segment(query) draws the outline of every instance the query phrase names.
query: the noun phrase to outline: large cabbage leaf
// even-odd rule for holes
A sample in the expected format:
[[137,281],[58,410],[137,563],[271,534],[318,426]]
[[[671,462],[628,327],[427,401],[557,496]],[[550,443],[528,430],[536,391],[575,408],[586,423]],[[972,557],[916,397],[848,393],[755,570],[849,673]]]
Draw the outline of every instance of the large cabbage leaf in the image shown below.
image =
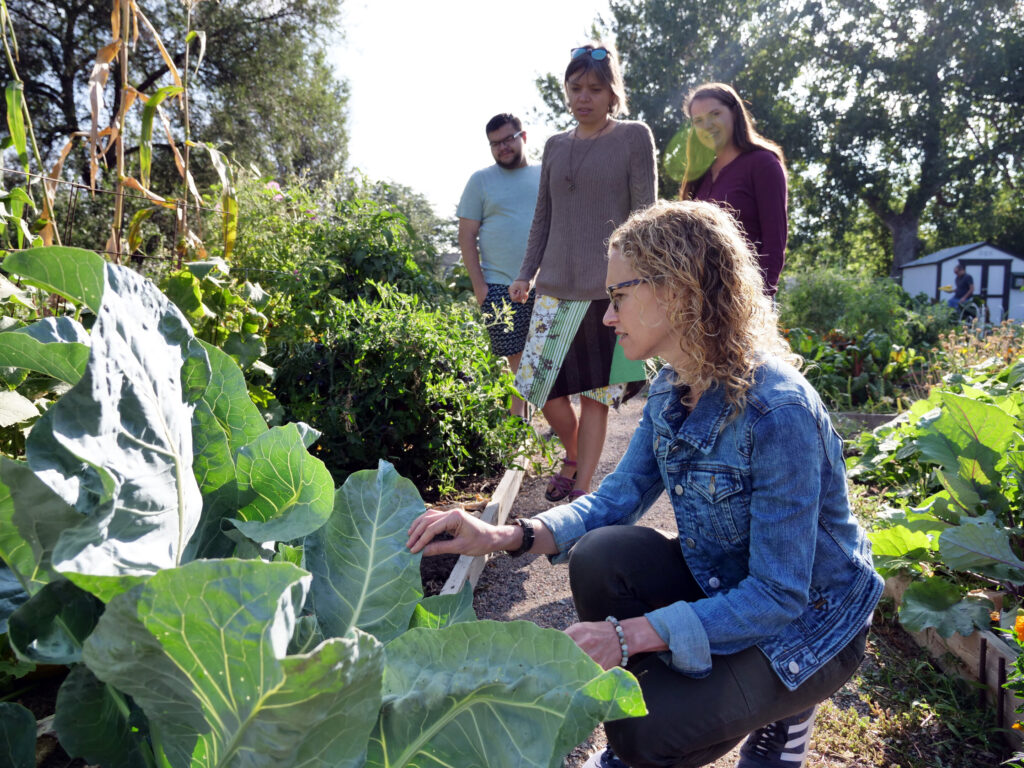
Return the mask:
[[63,531],[52,555],[57,570],[111,576],[128,574],[145,575],[180,563],[185,545],[197,526],[203,503],[192,469],[193,459],[191,421],[195,401],[204,393],[209,380],[208,357],[179,311],[148,281],[128,269],[106,265],[106,287],[91,336],[91,352],[84,376],[35,424],[26,445],[27,462],[36,475],[82,515],[80,523]]
[[404,632],[423,593],[419,567],[420,556],[411,554],[406,546],[408,527],[425,508],[422,499],[412,483],[399,475],[391,464],[381,461],[377,470],[366,470],[353,473],[336,493],[333,513],[325,526],[305,539],[306,564],[314,576],[312,596],[316,614],[325,636],[343,636],[356,626],[386,642]]
[[443,629],[413,629],[388,644],[383,709],[368,752],[367,768],[402,768],[406,766],[487,766],[491,768],[558,768],[571,748],[585,739],[599,722],[647,714],[638,683],[630,673],[618,667],[604,673],[565,633],[523,621],[509,622],[480,621],[456,624]]
[[373,637],[356,631],[351,637],[329,639],[307,654],[287,657],[286,651],[308,588],[310,575],[291,564],[226,559],[195,562],[156,574],[145,583],[113,599],[84,648],[84,660],[96,677],[130,695],[147,715],[154,741],[174,768],[279,768],[342,768],[361,765],[366,744],[379,710],[383,649]]

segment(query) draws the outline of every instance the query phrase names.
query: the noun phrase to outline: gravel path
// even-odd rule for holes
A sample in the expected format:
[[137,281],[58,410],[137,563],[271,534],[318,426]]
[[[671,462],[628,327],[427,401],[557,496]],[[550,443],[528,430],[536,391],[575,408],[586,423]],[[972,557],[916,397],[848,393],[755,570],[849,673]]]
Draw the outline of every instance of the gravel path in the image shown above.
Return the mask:
[[[488,561],[476,586],[474,604],[478,618],[500,620],[530,620],[543,627],[564,629],[577,620],[569,588],[567,566],[550,564],[545,556],[527,555],[514,559],[499,555]],[[643,397],[636,397],[617,411],[611,410],[605,447],[595,477],[594,487],[615,467],[625,450],[639,418],[645,401]],[[555,505],[543,498],[548,478],[526,476],[512,509],[512,515],[518,517],[532,516]],[[667,497],[663,494],[639,523],[644,525],[674,532],[676,528],[673,514]],[[565,762],[565,768],[579,768],[591,752],[606,745],[603,729],[598,728],[587,741],[572,752]],[[711,764],[715,768],[729,768],[734,765],[737,755],[735,751]],[[548,427],[539,413],[534,420],[534,427],[543,432]]]

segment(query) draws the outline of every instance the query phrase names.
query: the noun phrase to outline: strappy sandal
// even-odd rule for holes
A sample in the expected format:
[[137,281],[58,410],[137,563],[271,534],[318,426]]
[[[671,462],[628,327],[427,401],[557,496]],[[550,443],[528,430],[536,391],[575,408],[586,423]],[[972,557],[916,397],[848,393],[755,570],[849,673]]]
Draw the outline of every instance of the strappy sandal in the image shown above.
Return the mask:
[[[574,469],[572,476],[566,476],[559,474],[554,475],[550,480],[544,495],[547,500],[553,502],[559,501],[569,496],[573,490],[576,473]],[[563,459],[563,466],[576,466],[576,462],[567,459]]]

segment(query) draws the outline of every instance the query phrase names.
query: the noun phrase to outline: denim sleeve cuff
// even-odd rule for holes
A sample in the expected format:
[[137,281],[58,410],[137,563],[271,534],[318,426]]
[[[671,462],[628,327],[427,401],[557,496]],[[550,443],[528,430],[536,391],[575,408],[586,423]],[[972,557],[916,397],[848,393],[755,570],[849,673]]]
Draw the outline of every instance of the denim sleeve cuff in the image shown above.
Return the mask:
[[678,672],[694,677],[704,677],[711,672],[711,656],[708,636],[700,620],[690,604],[684,601],[680,601],[644,614],[657,633],[667,642],[671,654],[670,665]]
[[558,550],[558,554],[548,556],[550,563],[555,564],[567,562],[569,549],[588,531],[581,515],[574,507],[582,502],[578,502],[574,504],[559,506],[545,511],[537,515],[532,519],[541,521],[552,533]]

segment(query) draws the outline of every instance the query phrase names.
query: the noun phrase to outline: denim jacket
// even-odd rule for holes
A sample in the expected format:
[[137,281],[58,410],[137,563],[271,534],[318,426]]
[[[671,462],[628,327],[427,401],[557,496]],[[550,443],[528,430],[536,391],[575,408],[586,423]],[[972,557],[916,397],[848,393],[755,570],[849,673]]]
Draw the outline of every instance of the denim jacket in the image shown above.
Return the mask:
[[866,627],[884,586],[872,565],[869,542],[850,512],[841,442],[818,395],[797,370],[772,357],[759,367],[744,409],[733,419],[721,386],[706,391],[688,416],[670,368],[663,369],[652,383],[641,420],[620,463],[593,494],[537,515],[552,532],[560,552],[551,561],[564,562],[570,549],[587,531],[604,526],[634,524],[665,490],[672,501],[683,556],[707,598],[692,602],[680,601],[645,614],[671,651],[666,660],[679,672],[698,678],[710,673],[712,654],[732,654],[754,645],[764,653],[782,682],[792,690],[812,675]]

